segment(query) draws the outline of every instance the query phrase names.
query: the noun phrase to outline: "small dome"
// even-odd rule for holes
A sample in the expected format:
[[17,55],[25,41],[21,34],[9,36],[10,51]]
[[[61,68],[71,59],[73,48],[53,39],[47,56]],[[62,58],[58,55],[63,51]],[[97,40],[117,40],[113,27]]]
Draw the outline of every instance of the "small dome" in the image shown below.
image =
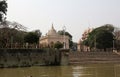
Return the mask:
[[51,30],[48,31],[47,35],[57,35],[57,33],[53,26],[53,23],[52,26]]

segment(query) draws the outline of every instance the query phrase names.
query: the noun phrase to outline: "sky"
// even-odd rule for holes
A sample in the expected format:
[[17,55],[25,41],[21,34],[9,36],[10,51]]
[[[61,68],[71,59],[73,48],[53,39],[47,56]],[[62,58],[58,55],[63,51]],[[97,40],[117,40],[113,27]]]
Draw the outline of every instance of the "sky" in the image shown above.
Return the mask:
[[51,28],[53,22],[54,27],[57,31],[63,29],[63,26],[66,26],[66,31],[70,33],[73,37],[73,41],[76,42],[78,42],[80,38],[81,38],[84,31],[89,28],[95,28],[101,26],[105,24],[112,24],[117,27],[120,27],[120,0],[7,0],[8,6],[7,16],[7,20],[11,21],[15,21],[27,27],[27,30],[30,31],[38,29],[42,32],[42,35],[45,35]]

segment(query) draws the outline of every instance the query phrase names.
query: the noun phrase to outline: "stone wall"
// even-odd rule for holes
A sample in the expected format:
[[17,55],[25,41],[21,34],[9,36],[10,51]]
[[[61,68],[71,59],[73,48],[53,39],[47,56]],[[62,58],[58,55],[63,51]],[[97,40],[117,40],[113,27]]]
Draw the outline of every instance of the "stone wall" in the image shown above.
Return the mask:
[[60,52],[58,50],[52,49],[0,49],[0,67],[21,67],[30,66],[34,66],[38,65],[36,66],[43,65],[59,65],[60,63]]

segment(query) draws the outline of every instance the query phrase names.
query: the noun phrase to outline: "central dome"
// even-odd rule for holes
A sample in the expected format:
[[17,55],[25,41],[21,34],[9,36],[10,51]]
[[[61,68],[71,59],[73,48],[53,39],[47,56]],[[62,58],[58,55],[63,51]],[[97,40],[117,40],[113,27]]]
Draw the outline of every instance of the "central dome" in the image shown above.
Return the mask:
[[57,35],[57,33],[53,26],[53,23],[52,26],[51,30],[48,31],[47,35]]

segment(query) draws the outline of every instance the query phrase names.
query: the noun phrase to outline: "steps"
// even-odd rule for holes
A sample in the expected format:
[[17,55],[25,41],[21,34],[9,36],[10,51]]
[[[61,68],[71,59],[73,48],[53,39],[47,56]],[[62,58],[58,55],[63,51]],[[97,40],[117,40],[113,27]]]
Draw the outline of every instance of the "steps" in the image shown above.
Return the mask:
[[113,52],[70,52],[69,57],[69,63],[72,64],[79,64],[88,63],[86,64],[91,63],[120,63],[120,55]]

